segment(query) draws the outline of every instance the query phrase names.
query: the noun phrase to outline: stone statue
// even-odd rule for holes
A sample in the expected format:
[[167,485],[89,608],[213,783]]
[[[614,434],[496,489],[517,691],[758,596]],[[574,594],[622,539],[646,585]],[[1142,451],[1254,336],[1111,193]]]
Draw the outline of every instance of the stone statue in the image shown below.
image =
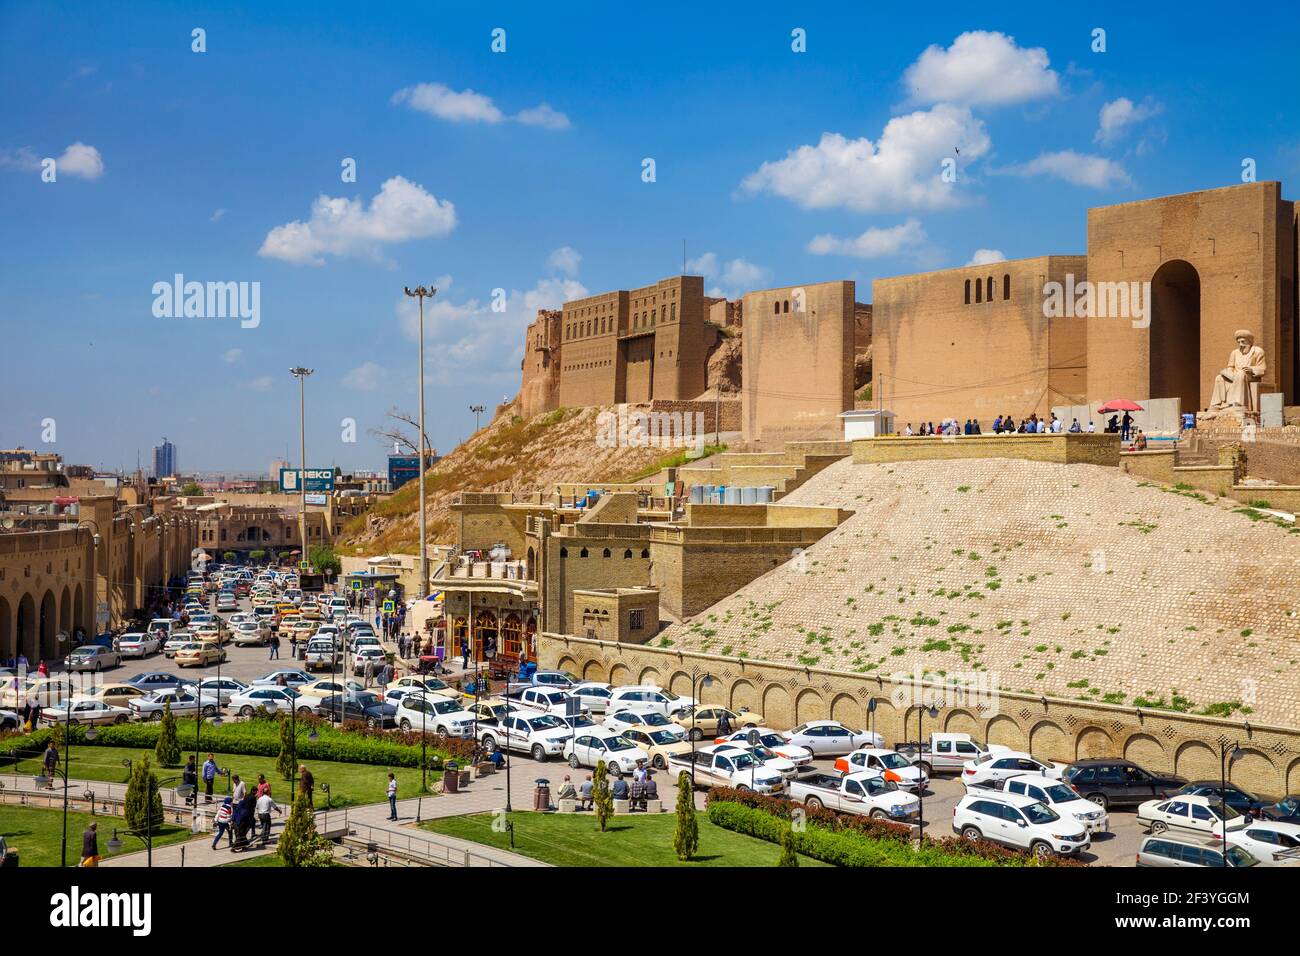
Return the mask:
[[1240,329],[1234,333],[1237,346],[1229,355],[1226,366],[1215,376],[1209,410],[1205,417],[1214,417],[1227,413],[1237,414],[1243,418],[1258,418],[1259,412],[1258,393],[1251,389],[1252,384],[1261,382],[1267,370],[1264,350],[1255,344],[1255,335],[1248,330]]

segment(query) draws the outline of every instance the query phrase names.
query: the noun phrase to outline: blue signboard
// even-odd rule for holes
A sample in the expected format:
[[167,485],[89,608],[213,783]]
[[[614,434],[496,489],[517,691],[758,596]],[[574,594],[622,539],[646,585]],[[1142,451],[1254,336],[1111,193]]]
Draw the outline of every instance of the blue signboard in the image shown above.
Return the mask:
[[419,457],[414,455],[406,456],[391,455],[388,459],[388,478],[390,491],[395,491],[407,482],[418,478],[419,470]]
[[[334,469],[305,469],[305,491],[310,492],[332,492],[334,488]],[[280,473],[280,492],[298,494],[302,489],[299,483],[300,469],[292,468],[281,468]]]

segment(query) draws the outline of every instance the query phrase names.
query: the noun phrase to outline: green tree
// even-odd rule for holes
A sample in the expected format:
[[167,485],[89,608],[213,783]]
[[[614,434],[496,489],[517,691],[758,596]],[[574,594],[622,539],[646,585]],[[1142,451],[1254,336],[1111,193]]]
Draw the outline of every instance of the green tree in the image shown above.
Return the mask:
[[305,792],[299,792],[295,799],[288,819],[278,841],[277,852],[286,867],[316,867],[332,865],[332,852],[328,841],[319,836],[315,827],[314,814]]
[[171,710],[170,700],[167,700],[161,720],[161,727],[155,748],[155,756],[160,766],[167,767],[179,766],[181,759],[181,751],[177,733],[177,726],[176,719]]
[[192,481],[184,484],[181,490],[181,494],[185,496],[202,496],[204,493],[200,485]]
[[602,832],[606,831],[609,819],[613,816],[613,800],[608,778],[608,771],[604,761],[598,761],[593,778],[593,802],[597,819]]
[[795,846],[793,829],[787,825],[782,834],[780,843],[782,851],[777,866],[782,867],[799,867],[799,862]]
[[153,827],[158,828],[164,821],[164,813],[162,800],[158,790],[157,780],[151,769],[148,754],[142,756],[133,763],[127,789],[124,806],[124,814],[128,827],[133,831],[145,834],[149,828],[149,812],[148,807],[152,806]]
[[250,560],[259,561],[263,559],[267,556],[267,551],[262,549],[257,549],[249,551],[249,556]]
[[676,826],[674,836],[674,849],[679,860],[686,861],[692,859],[698,849],[699,839],[699,831],[694,800],[694,790],[689,772],[683,771],[678,775],[676,806]]
[[225,550],[222,555],[223,561],[227,563],[234,563],[236,557],[235,552],[229,550]]
[[318,572],[336,575],[341,572],[341,562],[332,547],[323,545],[317,545],[310,548],[309,561]]
[[280,748],[276,762],[276,770],[286,780],[291,779],[296,772],[295,759],[295,744],[292,724],[281,715],[280,720]]

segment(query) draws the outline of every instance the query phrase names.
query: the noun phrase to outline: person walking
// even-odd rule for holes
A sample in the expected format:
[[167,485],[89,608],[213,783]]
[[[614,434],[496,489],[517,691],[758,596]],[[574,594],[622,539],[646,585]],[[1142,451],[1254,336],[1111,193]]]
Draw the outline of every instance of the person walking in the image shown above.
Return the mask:
[[271,787],[264,774],[259,774],[258,779],[258,783],[255,792],[255,796],[260,799],[264,795],[270,795],[271,791]]
[[372,685],[375,670],[373,658],[368,657],[363,666],[364,688],[369,689]]
[[198,772],[193,755],[189,755],[187,762],[182,772],[182,786],[190,789],[185,799],[187,805],[195,804],[197,800],[198,784]]
[[281,813],[281,809],[272,798],[268,788],[266,792],[262,793],[256,801],[257,820],[261,826],[260,845],[265,846],[269,843],[272,821],[272,812]]
[[469,670],[469,659],[470,653],[468,640],[463,642],[462,649],[462,668],[465,672]]
[[46,788],[53,790],[53,779],[57,772],[59,761],[59,753],[52,738],[48,743],[43,756],[43,772],[45,777],[49,779],[49,783]]
[[279,659],[279,653],[280,639],[278,633],[273,633],[269,642],[270,653],[267,660],[275,660]]
[[99,862],[99,854],[97,840],[97,823],[93,821],[83,833],[83,843],[79,867],[97,867]]
[[394,772],[389,772],[388,776],[387,791],[387,795],[390,811],[389,820],[394,822],[398,820],[396,804],[398,787]]
[[314,786],[314,777],[304,764],[298,767],[299,773],[299,786],[302,792],[306,797],[308,806],[314,810],[314,802],[313,798]]
[[218,774],[222,772],[218,766],[212,753],[208,753],[201,772],[204,783],[205,793],[205,803],[211,803],[213,798],[213,790],[215,778]]
[[214,823],[215,835],[210,848],[216,850],[223,835],[227,837],[229,846],[233,846],[233,836],[231,825],[233,814],[231,797],[225,797],[218,808],[214,817]]

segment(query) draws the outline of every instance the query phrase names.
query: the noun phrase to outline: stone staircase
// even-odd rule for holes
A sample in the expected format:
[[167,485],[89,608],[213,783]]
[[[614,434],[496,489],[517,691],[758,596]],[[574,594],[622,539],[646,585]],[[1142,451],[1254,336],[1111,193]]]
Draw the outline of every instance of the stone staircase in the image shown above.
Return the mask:
[[797,441],[787,443],[783,450],[774,452],[724,452],[714,456],[709,466],[685,466],[678,469],[677,478],[689,486],[699,484],[744,487],[774,487],[773,500],[777,500],[792,492],[826,467],[852,454],[849,442],[828,440],[824,441]]

